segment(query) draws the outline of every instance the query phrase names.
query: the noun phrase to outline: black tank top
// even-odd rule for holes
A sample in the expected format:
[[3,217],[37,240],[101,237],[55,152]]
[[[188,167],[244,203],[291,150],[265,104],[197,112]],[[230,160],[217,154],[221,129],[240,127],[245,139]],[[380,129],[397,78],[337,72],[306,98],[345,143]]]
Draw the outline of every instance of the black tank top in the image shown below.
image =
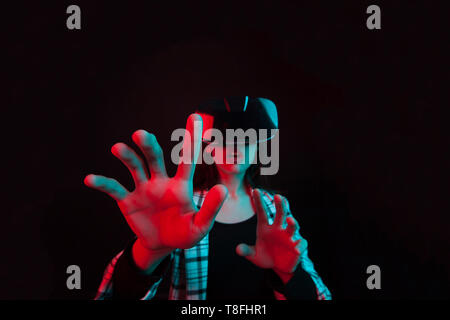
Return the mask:
[[208,283],[207,286],[207,300],[230,299],[274,299],[273,291],[268,285],[265,276],[264,270],[256,266],[245,258],[240,256],[236,252],[236,246],[241,243],[245,243],[251,245],[255,245],[257,218],[255,214],[252,217],[239,223],[228,224],[222,223],[216,221],[209,235]]

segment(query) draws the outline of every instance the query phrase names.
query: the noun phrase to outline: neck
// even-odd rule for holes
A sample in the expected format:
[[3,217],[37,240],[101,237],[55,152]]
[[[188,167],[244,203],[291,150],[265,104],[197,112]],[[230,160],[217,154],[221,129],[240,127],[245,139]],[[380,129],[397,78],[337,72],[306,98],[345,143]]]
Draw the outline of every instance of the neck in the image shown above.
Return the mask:
[[229,197],[233,198],[237,198],[241,195],[246,193],[246,186],[244,182],[244,180],[245,172],[237,174],[230,174],[222,172],[219,169],[219,175],[221,183],[227,187],[228,191]]

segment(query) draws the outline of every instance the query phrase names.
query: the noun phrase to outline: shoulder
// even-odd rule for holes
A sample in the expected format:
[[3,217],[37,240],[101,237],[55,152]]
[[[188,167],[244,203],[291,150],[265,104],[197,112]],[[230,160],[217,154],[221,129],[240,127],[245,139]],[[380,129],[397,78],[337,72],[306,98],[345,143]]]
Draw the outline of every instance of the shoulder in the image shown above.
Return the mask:
[[261,191],[262,197],[266,202],[268,204],[275,206],[275,201],[274,199],[275,195],[278,195],[285,199],[289,208],[289,201],[286,196],[282,195],[284,194],[277,193],[274,191],[269,190],[260,188],[257,188]]
[[[266,189],[260,188],[257,189],[261,191],[261,193],[262,199],[272,212],[273,211],[275,210],[275,206],[274,199],[275,193],[272,191]],[[197,207],[201,207],[208,191],[209,190],[195,190],[193,194],[193,198],[194,202]]]
[[260,188],[256,188],[261,191],[261,194],[264,200],[265,198],[266,200],[271,202],[272,204],[274,201],[274,199],[275,193],[266,189]]
[[275,193],[266,189],[260,188],[257,189],[261,192],[261,197],[266,206],[269,219],[272,220],[274,217],[276,213],[276,209],[274,199]]

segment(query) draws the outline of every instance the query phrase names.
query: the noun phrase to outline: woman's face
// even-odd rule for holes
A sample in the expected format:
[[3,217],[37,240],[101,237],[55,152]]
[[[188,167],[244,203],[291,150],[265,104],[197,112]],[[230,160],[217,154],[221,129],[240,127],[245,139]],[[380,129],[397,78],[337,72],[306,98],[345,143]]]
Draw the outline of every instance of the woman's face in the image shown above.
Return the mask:
[[244,173],[248,169],[255,159],[257,150],[257,144],[253,143],[254,144],[237,144],[235,150],[235,145],[227,145],[215,148],[213,156],[216,165],[219,171],[229,174],[233,174]]

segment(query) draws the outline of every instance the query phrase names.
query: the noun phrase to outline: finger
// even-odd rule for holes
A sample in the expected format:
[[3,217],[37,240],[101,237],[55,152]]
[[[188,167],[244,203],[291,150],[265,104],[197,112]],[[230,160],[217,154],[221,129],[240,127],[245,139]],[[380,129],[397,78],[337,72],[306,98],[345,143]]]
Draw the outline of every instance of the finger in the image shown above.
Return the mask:
[[298,239],[300,240],[296,240],[294,243],[295,248],[295,252],[298,254],[301,254],[302,252],[302,239]]
[[155,135],[151,134],[144,130],[138,130],[132,134],[132,138],[133,140],[143,153],[147,161],[150,171],[151,177],[167,177],[166,167],[165,169],[164,155],[160,146],[157,141]]
[[258,221],[258,225],[260,223],[264,225],[268,225],[268,220],[267,215],[261,194],[261,191],[258,189],[254,189],[252,195],[253,200],[256,210],[257,217]]
[[276,213],[274,221],[274,226],[280,227],[282,228],[285,226],[287,213],[287,209],[284,203],[283,198],[285,198],[281,196],[277,194],[277,195],[274,196],[275,207],[276,209]]
[[294,243],[297,253],[301,254],[305,254],[308,246],[308,243],[306,239],[301,237],[300,238],[300,239],[295,241]]
[[202,135],[202,131],[203,125],[201,116],[197,114],[191,114],[188,118],[186,126],[185,136],[183,142],[183,146],[182,150],[183,154],[180,164],[178,166],[176,176],[178,178],[187,180],[192,179],[194,174],[195,168],[200,151],[201,147]]
[[220,209],[228,194],[228,191],[226,187],[222,185],[216,185],[209,190],[203,203],[200,209],[194,216],[194,225],[203,233],[207,233],[212,227],[214,221]]
[[287,217],[286,222],[287,222],[287,226],[286,230],[287,230],[289,236],[292,237],[300,228],[298,222],[291,216],[289,217]]
[[288,216],[290,214],[291,214],[290,206],[289,202],[286,197],[283,197],[283,203],[286,208]]
[[255,258],[255,251],[254,246],[250,246],[246,244],[242,243],[236,247],[236,253],[241,256],[244,257],[250,261],[253,262]]
[[84,184],[89,187],[103,192],[109,195],[117,201],[121,200],[127,196],[129,192],[118,182],[114,179],[98,175],[88,174],[84,180]]
[[133,179],[135,183],[136,187],[141,184],[147,181],[148,179],[147,175],[144,168],[144,165],[140,157],[129,147],[123,143],[117,143],[111,148],[111,152],[120,160],[126,165],[132,175]]

